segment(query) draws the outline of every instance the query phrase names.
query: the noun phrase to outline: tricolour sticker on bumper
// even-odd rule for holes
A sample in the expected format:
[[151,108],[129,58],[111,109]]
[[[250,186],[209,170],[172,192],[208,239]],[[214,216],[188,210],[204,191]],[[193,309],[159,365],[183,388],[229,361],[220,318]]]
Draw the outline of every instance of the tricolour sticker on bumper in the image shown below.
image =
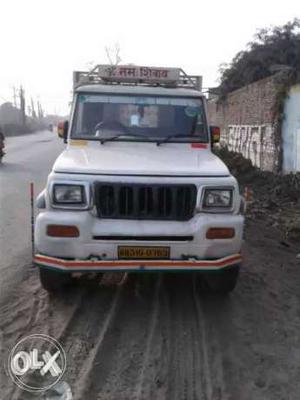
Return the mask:
[[178,271],[212,270],[220,270],[240,263],[242,259],[240,254],[231,255],[220,259],[214,260],[155,260],[73,260],[68,260],[36,254],[34,258],[34,263],[40,267],[51,268],[67,272],[84,272],[119,271]]

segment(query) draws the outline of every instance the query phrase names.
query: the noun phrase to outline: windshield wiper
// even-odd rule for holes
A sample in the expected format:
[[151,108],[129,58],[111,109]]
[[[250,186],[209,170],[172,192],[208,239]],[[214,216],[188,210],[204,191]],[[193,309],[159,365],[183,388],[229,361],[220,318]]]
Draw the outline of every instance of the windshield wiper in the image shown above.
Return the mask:
[[147,136],[138,134],[130,133],[122,133],[120,134],[106,138],[101,139],[100,142],[102,144],[103,144],[108,141],[113,141],[119,138],[120,137],[125,136],[138,137],[147,138],[145,137]]
[[157,146],[161,145],[161,144],[165,143],[174,138],[195,138],[195,135],[191,134],[187,135],[179,134],[174,134],[170,135],[159,141],[156,142]]

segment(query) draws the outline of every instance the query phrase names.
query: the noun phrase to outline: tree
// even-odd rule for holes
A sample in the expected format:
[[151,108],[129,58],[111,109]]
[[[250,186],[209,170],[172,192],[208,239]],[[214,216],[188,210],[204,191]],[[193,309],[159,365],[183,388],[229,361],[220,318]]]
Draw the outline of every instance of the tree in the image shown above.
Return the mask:
[[109,75],[112,76],[116,67],[120,64],[121,60],[120,53],[120,46],[117,42],[112,48],[107,46],[105,48],[106,55],[109,62]]
[[37,104],[38,112],[37,110],[38,114],[38,118],[41,119],[44,117],[44,112],[42,108],[42,106],[39,100],[38,100]]
[[21,122],[24,127],[26,123],[26,105],[25,96],[25,92],[22,86],[20,86],[19,92],[20,100],[20,104],[21,118]]
[[112,47],[110,47],[106,46],[105,49],[106,55],[110,65],[112,66],[116,66],[121,62],[120,51],[120,46],[118,43],[114,43],[116,44]]
[[35,108],[34,102],[32,96],[31,99],[31,112],[32,118],[36,119],[37,117],[36,113]]
[[[114,46],[108,47],[110,46],[105,46],[104,50],[105,50],[106,55],[108,63],[108,67],[107,68],[109,76],[112,76],[116,68],[120,63],[121,62],[120,51],[120,45],[117,43],[115,43]],[[87,69],[89,70],[89,74],[92,75],[96,71],[98,67],[95,63],[94,61],[89,61],[86,65]]]
[[259,30],[254,37],[254,40],[247,45],[247,49],[237,53],[229,65],[222,64],[220,68],[221,79],[220,88],[221,95],[225,95],[230,92],[253,82],[267,77],[280,70],[291,71],[300,71],[300,19],[295,19],[282,26],[276,26]]

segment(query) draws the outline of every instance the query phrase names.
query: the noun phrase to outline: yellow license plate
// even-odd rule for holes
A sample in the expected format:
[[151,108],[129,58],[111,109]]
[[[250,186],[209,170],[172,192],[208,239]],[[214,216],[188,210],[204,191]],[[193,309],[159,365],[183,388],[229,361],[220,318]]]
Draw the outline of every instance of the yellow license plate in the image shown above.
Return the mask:
[[143,247],[119,246],[118,249],[118,258],[121,259],[169,259],[170,257],[170,248],[168,247]]

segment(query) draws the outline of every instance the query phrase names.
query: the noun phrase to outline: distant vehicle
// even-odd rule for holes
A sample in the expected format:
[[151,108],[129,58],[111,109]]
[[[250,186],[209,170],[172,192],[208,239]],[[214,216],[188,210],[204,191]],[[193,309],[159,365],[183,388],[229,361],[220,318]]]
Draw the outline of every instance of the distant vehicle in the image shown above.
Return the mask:
[[0,163],[2,163],[2,160],[5,154],[5,138],[4,134],[0,131]]
[[70,120],[58,125],[58,134],[67,142],[67,147],[57,159],[49,176],[46,189],[39,195],[37,202],[40,212],[37,218],[35,234],[36,252],[34,262],[39,267],[41,283],[46,290],[54,291],[71,281],[73,272],[137,271],[141,272],[164,271],[196,272],[203,277],[207,287],[214,292],[227,293],[235,288],[241,261],[241,249],[244,218],[242,214],[242,200],[237,182],[220,159],[210,149],[219,140],[220,128],[208,125],[205,96],[200,91],[201,77],[187,75],[181,69],[128,66],[115,67],[99,65],[91,72],[74,72],[74,100]]

